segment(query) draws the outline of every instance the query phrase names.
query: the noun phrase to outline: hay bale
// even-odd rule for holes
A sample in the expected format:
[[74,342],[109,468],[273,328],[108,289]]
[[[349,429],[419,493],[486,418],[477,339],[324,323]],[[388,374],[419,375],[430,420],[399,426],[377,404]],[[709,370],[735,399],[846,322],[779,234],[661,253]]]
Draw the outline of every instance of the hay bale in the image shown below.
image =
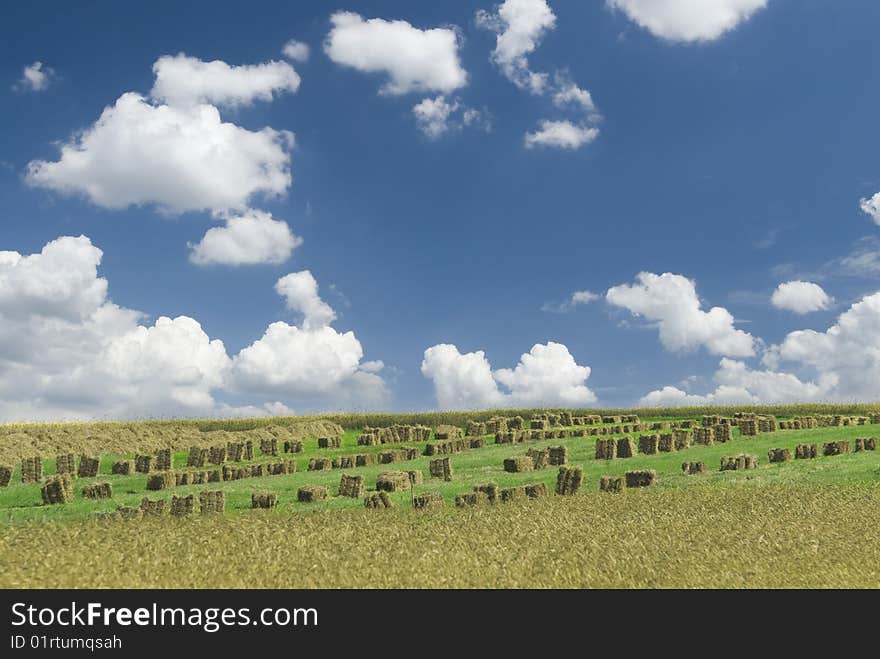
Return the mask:
[[640,435],[638,445],[639,453],[646,455],[653,455],[658,453],[659,445],[659,434],[651,434],[649,435]]
[[732,440],[732,426],[723,424],[713,427],[714,441],[721,443],[725,443]]
[[557,446],[555,447],[548,447],[548,462],[550,465],[557,466],[568,464],[568,448],[565,446]]
[[[525,419],[521,416],[518,415],[507,419],[507,430],[523,430],[525,425]],[[489,433],[498,431],[489,430],[487,429]]]
[[532,458],[532,468],[535,470],[543,469],[547,467],[549,463],[549,451],[546,449],[541,449],[531,448],[527,451],[527,455]]
[[161,471],[166,471],[172,469],[172,450],[168,448],[157,450],[155,465],[155,469]]
[[682,470],[685,474],[692,475],[702,474],[707,472],[707,468],[705,462],[684,462],[681,466]]
[[413,508],[419,510],[435,508],[441,508],[445,506],[445,500],[441,493],[437,492],[430,492],[417,495],[413,498]]
[[749,454],[741,454],[733,456],[722,456],[720,462],[720,471],[733,470],[743,470],[756,468],[758,464],[757,456]]
[[318,458],[310,458],[307,468],[308,471],[321,471],[328,470],[332,469],[332,459],[324,457]]
[[423,483],[423,474],[421,470],[410,470],[406,472],[412,485],[419,485]]
[[672,452],[677,450],[672,433],[661,433],[658,438],[658,452]]
[[216,469],[214,470],[210,470],[206,472],[207,474],[206,482],[210,483],[214,483],[221,482],[222,478],[221,477],[221,470]]
[[251,499],[251,509],[268,509],[275,508],[277,504],[277,495],[273,492],[253,492]]
[[164,472],[156,474],[150,475],[147,481],[146,489],[152,491],[156,491],[173,487],[176,483],[175,475],[171,472]]
[[636,453],[636,446],[634,440],[630,437],[626,437],[618,438],[616,441],[616,454],[617,458],[632,458]]
[[456,495],[455,500],[455,506],[459,508],[472,507],[488,503],[487,497],[484,492],[475,491],[472,492]]
[[302,440],[286,440],[283,445],[284,453],[299,453],[303,451],[303,444]]
[[179,487],[181,486],[190,485],[190,472],[174,472],[175,486]]
[[318,438],[318,447],[323,449],[336,448],[341,448],[341,437],[336,436],[334,437],[322,437]]
[[624,488],[624,478],[617,476],[602,476],[599,485],[600,491],[615,493],[621,493]]
[[714,429],[711,427],[697,427],[693,429],[693,438],[694,444],[708,446],[714,444]]
[[[227,446],[213,446],[209,448],[208,462],[213,465],[222,465],[226,462],[228,454]],[[204,466],[203,464],[198,466]]]
[[355,463],[357,467],[374,465],[377,464],[377,458],[376,454],[372,453],[366,454],[359,454],[355,455]]
[[687,429],[674,429],[672,432],[673,442],[676,450],[684,450],[690,448],[691,436],[691,432]]
[[768,460],[770,463],[785,462],[792,460],[792,454],[791,449],[785,448],[772,448],[768,450]]
[[178,517],[182,517],[190,515],[196,512],[197,504],[197,500],[194,494],[190,494],[184,496],[172,495],[170,512],[172,516]]
[[368,509],[384,509],[393,507],[393,503],[385,490],[378,492],[369,494],[364,500],[365,507]]
[[876,450],[877,441],[877,437],[871,437],[869,438],[857,438],[854,440],[855,448],[854,446],[855,452],[867,451],[871,451]]
[[137,473],[148,474],[152,471],[153,461],[153,455],[135,455],[135,469]]
[[207,448],[196,446],[191,446],[187,458],[187,467],[198,467],[196,468],[204,467],[207,461],[209,452]]
[[300,487],[297,493],[297,498],[299,502],[311,503],[327,499],[328,495],[328,490],[326,486],[320,485],[305,485]]
[[617,440],[610,438],[601,438],[596,440],[595,455],[595,460],[611,460],[616,457],[617,449]]
[[477,449],[485,447],[485,441],[486,441],[484,437],[468,437],[464,439],[469,443],[469,449]]
[[360,498],[364,496],[365,490],[365,481],[362,475],[353,476],[342,473],[339,486],[338,496],[354,498]]
[[435,439],[443,440],[460,438],[463,436],[462,429],[452,425],[444,424],[436,426],[434,434]]
[[485,495],[488,503],[495,504],[499,499],[500,497],[498,485],[493,482],[488,483],[473,485],[473,492],[479,492]]
[[23,458],[21,462],[21,481],[24,483],[39,482],[42,478],[42,459],[39,455],[27,458]]
[[453,478],[453,470],[450,457],[444,457],[429,461],[429,473],[432,478],[441,478],[445,481],[451,481]]
[[349,469],[357,467],[356,462],[354,455],[348,455],[346,456],[339,456],[332,459],[331,463],[333,469]]
[[224,490],[204,490],[199,493],[199,507],[202,514],[222,513],[225,511],[226,501]]
[[131,460],[120,460],[112,462],[111,473],[115,475],[131,475],[134,471],[134,462]]
[[377,445],[380,443],[378,435],[371,433],[363,433],[358,436],[357,441],[358,446],[368,446]]
[[0,487],[7,487],[12,479],[13,468],[9,466],[0,465]]
[[532,430],[545,430],[549,429],[549,421],[546,419],[531,419],[528,427]]
[[253,441],[249,439],[250,440],[246,440],[244,448],[244,453],[243,457],[245,461],[250,461],[254,459],[254,446]]
[[402,490],[410,489],[411,485],[410,476],[408,472],[402,471],[388,471],[380,473],[377,477],[376,487],[377,491],[383,491],[392,492]]
[[244,459],[245,445],[243,442],[229,442],[226,447],[227,451],[227,460],[234,462],[240,462]]
[[75,465],[75,456],[71,452],[66,454],[60,454],[56,456],[56,474],[74,474],[76,470]]
[[656,480],[656,471],[652,470],[635,470],[625,472],[625,482],[627,488],[639,488],[652,486]]
[[486,435],[488,432],[486,423],[479,422],[473,421],[468,421],[466,427],[466,435],[480,437]]
[[738,425],[741,435],[746,436],[754,436],[758,434],[759,430],[758,419],[740,419]]
[[502,503],[507,503],[513,501],[524,499],[526,498],[525,486],[515,486],[513,487],[503,488],[498,491],[499,496]]
[[82,491],[83,498],[96,499],[107,499],[112,498],[112,485],[108,482],[97,482],[86,485]]
[[278,456],[278,440],[275,436],[270,438],[260,438],[260,449],[262,454],[266,456]]
[[82,478],[89,477],[97,477],[99,469],[100,458],[91,456],[81,455],[78,466],[77,475]]
[[800,444],[796,446],[795,453],[795,459],[812,459],[817,457],[818,453],[818,448],[817,444]]
[[579,465],[574,466],[566,466],[560,467],[557,478],[556,491],[556,495],[575,495],[580,489],[583,482],[583,468]]
[[503,466],[505,471],[511,473],[515,473],[529,471],[533,470],[534,465],[531,457],[527,455],[525,456],[520,456],[504,459]]
[[534,484],[526,485],[524,487],[526,496],[529,498],[537,498],[542,497],[547,495],[547,487],[545,483],[538,483]]
[[850,441],[846,440],[837,440],[839,441],[826,442],[823,446],[823,456],[835,456],[850,453],[851,449]]
[[73,500],[72,480],[69,474],[63,474],[48,477],[41,487],[41,494],[44,505],[64,504]]
[[164,500],[152,500],[148,498],[143,498],[141,502],[140,509],[144,517],[145,516],[158,516],[164,514],[168,503]]

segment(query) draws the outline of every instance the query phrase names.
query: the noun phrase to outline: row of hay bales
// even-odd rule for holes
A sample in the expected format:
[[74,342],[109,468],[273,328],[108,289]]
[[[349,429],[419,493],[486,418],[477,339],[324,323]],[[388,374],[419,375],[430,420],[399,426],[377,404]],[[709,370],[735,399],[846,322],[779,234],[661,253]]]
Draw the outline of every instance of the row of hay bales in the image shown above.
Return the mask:
[[[74,495],[72,475],[68,473],[49,475],[41,485],[41,495],[44,505],[53,505],[69,503],[74,499]],[[112,485],[108,482],[95,482],[85,485],[82,489],[82,497],[89,499],[107,499],[112,498]]]
[[[874,437],[855,438],[852,445],[848,440],[829,441],[823,444],[821,455],[828,457],[847,454],[852,452],[877,451],[878,438]],[[795,459],[813,459],[819,456],[818,444],[798,444],[792,454],[791,449],[783,448],[772,448],[768,450],[768,458],[770,463],[786,462]]]
[[123,506],[119,506],[115,511],[95,513],[97,518],[106,520],[131,519],[149,517],[164,516],[166,512],[175,517],[185,517],[198,512],[205,514],[223,513],[226,508],[226,496],[223,490],[204,490],[197,495],[173,496],[170,501],[144,498],[138,508]]
[[880,423],[880,414],[873,414],[869,416],[820,415],[810,416],[798,416],[788,420],[779,421],[779,430],[799,430],[814,429],[824,427],[860,426],[863,425]]
[[388,427],[377,428],[368,426],[363,428],[357,439],[357,445],[362,446],[382,445],[384,444],[429,441],[431,434],[431,428],[423,425],[411,425],[395,424]]
[[286,461],[270,462],[239,466],[229,465],[223,465],[222,469],[202,470],[188,470],[161,472],[150,475],[147,481],[146,490],[156,491],[179,486],[232,481],[250,478],[256,478],[279,475],[288,475],[296,472],[296,462],[292,460]]
[[494,483],[474,485],[471,492],[455,495],[455,507],[464,508],[488,504],[505,503],[528,498],[538,498],[548,495],[546,483],[538,483],[501,488]]
[[620,493],[627,489],[631,489],[649,487],[656,483],[657,475],[655,470],[632,470],[627,472],[622,476],[618,476],[606,475],[601,477],[599,484],[600,491],[614,493]]
[[415,460],[421,455],[419,449],[414,447],[402,447],[402,448],[373,453],[356,454],[333,457],[316,457],[310,458],[307,467],[307,471],[325,471],[333,469],[348,469],[379,464],[392,464]]
[[485,446],[485,438],[478,436],[467,436],[467,437],[444,439],[427,442],[423,451],[423,455],[428,456],[453,454],[463,452],[467,450],[482,448]]
[[568,464],[568,448],[565,446],[556,446],[541,449],[535,448],[530,448],[525,455],[511,457],[504,459],[503,464],[504,471],[511,473],[517,473],[543,469],[549,466],[556,466]]

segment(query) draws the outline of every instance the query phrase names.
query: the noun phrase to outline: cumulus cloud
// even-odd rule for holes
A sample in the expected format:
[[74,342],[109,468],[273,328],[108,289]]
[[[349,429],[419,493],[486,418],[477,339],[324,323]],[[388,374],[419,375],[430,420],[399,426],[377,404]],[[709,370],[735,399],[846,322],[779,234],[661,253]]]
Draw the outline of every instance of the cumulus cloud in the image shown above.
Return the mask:
[[657,323],[661,343],[669,351],[693,350],[703,346],[712,354],[734,357],[747,357],[755,354],[754,339],[751,335],[734,327],[734,317],[723,307],[715,307],[703,312],[694,281],[680,275],[668,273],[660,275],[647,272],[637,274],[637,282],[632,285],[621,285],[610,288],[606,294],[606,299],[610,304],[627,309],[635,316],[640,316]]
[[31,64],[24,67],[22,73],[22,78],[15,84],[15,89],[22,91],[43,91],[48,88],[55,74],[52,68],[45,66],[41,61],[36,61]]
[[259,264],[280,264],[288,259],[295,248],[302,244],[302,238],[292,233],[287,223],[273,218],[270,213],[254,210],[250,210],[241,215],[227,217],[224,226],[209,229],[198,244],[191,245],[190,261],[198,265],[226,265],[235,266]]
[[566,313],[578,306],[590,303],[600,299],[601,296],[591,291],[576,291],[569,296],[566,300],[561,303],[548,303],[542,306],[542,311],[548,311],[558,313]]
[[479,10],[475,18],[477,26],[490,30],[496,34],[496,44],[491,58],[507,78],[520,88],[535,94],[543,94],[548,82],[547,73],[531,72],[527,56],[537,48],[544,35],[555,27],[556,17],[546,0],[506,0],[491,11]]
[[862,198],[860,201],[860,207],[863,212],[871,217],[876,224],[880,225],[880,191],[869,198]]
[[317,329],[327,326],[336,319],[336,313],[328,304],[321,299],[318,293],[318,283],[310,271],[306,270],[301,272],[291,273],[281,278],[276,282],[275,289],[277,293],[285,298],[288,309],[301,313],[304,315],[303,329]]
[[455,130],[459,130],[465,126],[475,126],[488,131],[492,126],[486,112],[464,106],[456,99],[447,99],[443,94],[433,98],[425,98],[413,107],[413,112],[418,127],[430,140],[438,139],[449,132]]
[[310,48],[306,43],[291,39],[283,46],[282,51],[283,55],[292,61],[301,62],[306,62],[310,56]]
[[592,142],[598,137],[599,132],[597,128],[581,124],[577,124],[567,120],[540,120],[538,130],[525,134],[524,141],[526,148],[545,147],[551,147],[574,150]]
[[448,93],[464,86],[468,77],[459,60],[457,32],[447,28],[420,29],[403,20],[388,21],[380,18],[366,19],[354,12],[337,12],[331,16],[332,27],[324,43],[324,51],[335,63],[351,67],[361,72],[385,74],[388,79],[379,91],[384,94],[399,95],[414,92],[431,92]]
[[569,80],[562,78],[558,83],[558,85],[553,95],[553,101],[554,105],[560,108],[573,107],[585,113],[589,116],[597,116],[598,112],[590,92],[580,87]]
[[[293,327],[282,322],[270,325],[262,338],[230,359],[222,341],[209,337],[197,320],[187,316],[159,317],[153,324],[145,323],[143,313],[115,305],[108,297],[108,282],[97,274],[103,254],[86,236],[57,238],[36,254],[24,255],[9,251],[0,252],[0,421],[74,419],[273,414],[292,403],[314,409],[343,405],[364,408],[381,405],[387,395],[379,361],[360,365],[363,349],[352,332],[338,333],[312,312],[310,327]],[[254,405],[234,406],[216,399],[219,394],[266,400]],[[298,297],[290,280],[279,286],[290,297]]]
[[689,42],[712,41],[751,17],[755,12],[767,6],[769,0],[607,0],[608,5],[625,13],[633,22],[658,37],[672,41]]
[[796,280],[783,283],[776,288],[771,297],[771,304],[778,309],[787,310],[799,314],[804,314],[829,308],[833,301],[821,287],[815,283]]
[[456,346],[449,344],[439,344],[426,349],[421,368],[422,374],[433,381],[438,405],[444,409],[472,409],[500,407],[561,405],[570,406],[593,404],[596,400],[595,394],[585,385],[591,371],[589,367],[577,364],[565,345],[553,342],[534,345],[529,353],[524,353],[514,369],[500,369],[493,372],[484,352],[478,351],[461,354]]
[[206,210],[217,212],[246,209],[250,199],[257,194],[281,196],[291,184],[289,149],[294,141],[292,133],[265,128],[259,131],[250,131],[222,120],[216,106],[206,105],[184,108],[151,104],[139,94],[130,92],[122,95],[113,106],[107,107],[95,124],[63,145],[58,161],[35,160],[29,163],[26,179],[29,184],[68,194],[80,194],[96,205],[110,209],[122,209],[135,205],[154,205],[166,213]]

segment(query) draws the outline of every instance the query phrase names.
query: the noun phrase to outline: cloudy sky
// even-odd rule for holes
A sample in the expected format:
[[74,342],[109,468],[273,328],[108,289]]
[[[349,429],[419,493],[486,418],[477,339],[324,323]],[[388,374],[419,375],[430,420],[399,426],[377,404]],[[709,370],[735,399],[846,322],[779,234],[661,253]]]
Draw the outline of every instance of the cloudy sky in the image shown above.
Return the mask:
[[266,415],[327,410],[412,410],[534,405],[571,406],[877,400],[880,394],[880,136],[877,127],[880,3],[786,0],[511,0],[492,2],[213,2],[22,4],[4,9],[0,43],[0,420]]

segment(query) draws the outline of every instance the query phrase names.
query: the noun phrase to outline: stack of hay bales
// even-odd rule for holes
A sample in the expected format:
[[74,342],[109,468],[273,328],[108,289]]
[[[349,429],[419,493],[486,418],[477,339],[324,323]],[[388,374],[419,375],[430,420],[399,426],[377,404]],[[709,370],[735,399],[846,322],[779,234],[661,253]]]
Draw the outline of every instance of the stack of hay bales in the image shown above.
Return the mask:
[[368,466],[377,464],[377,458],[376,454],[372,453],[365,454],[355,454],[355,464],[357,467]]
[[224,513],[226,504],[225,494],[223,490],[204,490],[199,493],[199,506],[201,513],[205,514],[216,513]]
[[759,433],[765,433],[776,432],[778,429],[778,423],[776,417],[771,415],[764,415],[757,417],[758,429]]
[[574,466],[564,466],[559,469],[556,486],[556,495],[575,495],[580,489],[583,482],[583,468],[579,465]]
[[617,424],[621,423],[621,416],[601,416],[601,422],[605,424]]
[[676,450],[684,450],[690,448],[691,432],[687,429],[674,429],[672,432],[673,442]]
[[638,424],[640,421],[639,416],[634,414],[625,415],[621,416],[621,420],[623,423]]
[[363,433],[358,436],[357,441],[358,446],[368,446],[379,445],[380,443],[378,435],[373,433]]
[[[511,421],[504,417],[499,416],[495,416],[486,421],[486,428],[487,434],[490,434],[502,432],[506,432],[515,428],[511,425]],[[523,423],[521,420],[519,427],[522,430]],[[514,427],[516,424],[514,421]]]
[[299,453],[303,451],[303,442],[300,440],[286,440],[283,445],[284,453]]
[[527,485],[524,486],[525,493],[528,498],[537,498],[542,497],[547,495],[547,488],[546,484],[542,482],[543,483],[539,483]]
[[297,497],[298,501],[308,503],[315,502],[327,499],[328,495],[328,490],[326,486],[320,485],[305,485],[300,487],[297,493]]
[[117,518],[123,520],[132,520],[139,519],[142,513],[139,508],[127,506],[118,506],[113,514]]
[[649,435],[640,435],[639,440],[639,453],[646,455],[653,455],[658,453],[659,445],[659,434],[651,434]]
[[[398,462],[409,461],[417,458],[419,453],[417,448],[405,448],[381,452],[378,457],[380,464],[392,464]],[[452,441],[461,441],[459,440],[449,440]]]
[[324,457],[320,457],[318,458],[310,458],[307,469],[310,471],[317,471],[328,470],[332,469],[332,459]]
[[817,457],[818,453],[818,446],[815,444],[800,444],[796,446],[795,453],[795,459],[812,459]]
[[250,477],[257,478],[265,476],[264,465],[262,464],[256,464],[249,467]]
[[695,420],[690,419],[682,420],[677,423],[677,427],[681,429],[692,429],[697,426]]
[[82,493],[84,498],[95,499],[107,499],[112,498],[112,485],[108,482],[96,482],[86,485],[83,489]]
[[453,478],[453,470],[450,457],[444,457],[429,461],[429,473],[432,478],[441,478],[445,481],[451,481]]
[[[507,430],[523,430],[525,426],[525,419],[521,416],[518,415],[507,419]],[[487,428],[487,431],[490,435],[493,431]],[[876,422],[880,424],[880,421]]]
[[75,463],[75,456],[71,452],[66,454],[60,454],[56,456],[56,474],[73,474],[76,472]]
[[434,433],[434,438],[438,440],[442,440],[457,439],[462,437],[462,432],[460,428],[450,425],[438,425]]
[[697,427],[693,429],[693,442],[697,445],[712,445],[714,442],[714,430],[710,427]]
[[176,480],[172,472],[161,472],[150,476],[147,481],[146,489],[152,491],[156,491],[169,488],[175,486]]
[[82,478],[92,477],[96,477],[98,474],[100,459],[96,457],[81,455],[78,466],[77,475]]
[[0,465],[0,487],[7,487],[12,479],[13,468],[9,466]]
[[654,484],[656,480],[656,471],[652,470],[635,470],[625,472],[625,482],[627,488],[635,488],[648,487]]
[[660,433],[658,440],[658,452],[672,452],[677,450],[672,433]]
[[686,474],[691,475],[702,474],[707,472],[707,468],[705,462],[685,462],[681,464],[682,471]]
[[733,456],[722,456],[720,463],[720,471],[733,470],[738,470],[753,469],[757,467],[758,463],[757,456],[749,454],[741,454]]
[[135,469],[138,473],[147,474],[151,473],[153,462],[153,455],[135,455]]
[[278,454],[278,440],[274,437],[269,438],[260,438],[260,447],[262,455],[277,456]]
[[527,456],[532,459],[532,469],[537,470],[546,468],[549,463],[549,451],[545,449],[530,448],[527,452]]
[[495,444],[504,444],[521,443],[525,441],[526,437],[523,431],[510,431],[502,433],[495,433]]
[[393,507],[393,503],[385,490],[378,492],[369,494],[364,500],[365,507],[368,509],[381,509]]
[[792,461],[792,453],[790,449],[786,448],[772,448],[768,450],[768,461],[771,463]]
[[498,492],[501,502],[506,503],[526,498],[525,487],[523,486],[512,486],[514,487],[501,488]]
[[360,475],[354,476],[342,474],[340,481],[338,495],[342,497],[359,498],[363,498],[365,491],[365,484],[364,477]]
[[525,456],[518,456],[504,459],[503,466],[505,472],[514,473],[529,471],[533,470],[534,467],[532,458],[527,455]]
[[720,425],[721,423],[721,415],[703,415],[701,421],[701,425],[706,427]]
[[339,456],[332,458],[331,465],[333,469],[345,469],[354,468],[357,466],[356,461],[356,456],[352,455],[347,455],[345,456]]
[[459,508],[472,507],[484,504],[488,502],[486,495],[483,492],[476,491],[472,492],[456,495],[455,500],[455,506]]
[[741,419],[738,424],[740,432],[743,436],[754,436],[758,434],[759,430],[759,425],[757,419]]
[[197,505],[197,500],[194,494],[188,494],[190,495],[180,496],[174,495],[172,496],[170,512],[172,516],[178,517],[182,517],[190,515],[196,512]]
[[322,437],[318,438],[318,447],[326,449],[329,448],[341,448],[341,437],[337,436],[332,437]]
[[63,474],[48,477],[41,487],[41,494],[44,505],[62,504],[67,503],[73,500],[73,495],[72,482],[69,474]]
[[209,449],[197,446],[191,446],[189,452],[187,459],[187,467],[193,467],[200,468],[205,466],[208,458]]
[[245,461],[250,461],[254,459],[254,445],[252,440],[249,439],[245,441],[244,452],[243,457]]
[[226,462],[228,453],[227,449],[228,447],[220,445],[221,446],[212,446],[209,451],[208,462],[213,465],[222,465]]
[[600,485],[600,491],[616,493],[621,493],[624,488],[624,477],[606,476],[601,476],[599,487]]
[[430,492],[417,495],[413,498],[413,505],[414,509],[421,510],[435,508],[441,508],[445,506],[445,501],[442,495],[438,492]]
[[837,440],[839,441],[826,442],[823,446],[823,456],[835,456],[850,453],[851,449],[850,441],[845,440]]
[[617,441],[612,438],[601,438],[596,440],[595,455],[595,460],[610,460],[615,459],[617,452]]
[[227,459],[232,462],[240,462],[244,459],[245,446],[243,442],[229,442],[226,447],[227,451]]
[[144,516],[158,516],[164,514],[168,503],[164,500],[152,500],[148,498],[143,498],[140,507],[141,511]]
[[168,448],[157,450],[155,465],[155,469],[159,471],[166,471],[172,469],[172,450]]
[[554,447],[548,447],[548,462],[550,465],[557,466],[568,464],[568,448],[565,446],[556,446]]
[[713,427],[714,435],[714,441],[722,443],[728,442],[732,440],[732,425],[721,424]]
[[427,456],[459,453],[472,448],[471,440],[460,438],[453,439],[443,440],[428,442],[426,445],[423,453]]
[[571,412],[561,412],[559,415],[559,424],[563,426],[573,426],[573,418]]
[[134,462],[130,460],[120,460],[118,461],[114,461],[111,466],[111,473],[115,475],[130,475],[134,470]]
[[670,430],[672,425],[671,422],[665,421],[660,422],[656,422],[652,423],[650,429],[653,430]]
[[251,509],[268,509],[275,508],[277,504],[277,497],[275,493],[271,492],[253,492],[251,499]]
[[473,486],[473,491],[484,494],[488,503],[493,504],[499,500],[500,496],[500,489],[493,481],[488,483],[478,484]]
[[549,421],[544,418],[532,418],[529,425],[531,430],[545,430],[549,429]]
[[296,461],[280,461],[282,462],[268,463],[265,465],[268,475],[286,475],[295,473],[296,469]]
[[857,438],[854,440],[855,446],[855,452],[868,451],[872,451],[876,450],[877,442],[877,437],[872,437],[870,438]]
[[404,471],[388,471],[380,473],[377,477],[376,491],[383,491],[392,492],[402,490],[410,489],[411,482],[409,473]]
[[616,442],[616,454],[618,458],[632,458],[636,453],[636,446],[634,440],[630,437],[626,437],[618,438]]
[[468,421],[466,428],[466,436],[483,436],[488,434],[487,427],[486,423],[479,422],[473,421]]
[[485,437],[466,437],[464,441],[469,442],[469,449],[477,449],[485,447]]

